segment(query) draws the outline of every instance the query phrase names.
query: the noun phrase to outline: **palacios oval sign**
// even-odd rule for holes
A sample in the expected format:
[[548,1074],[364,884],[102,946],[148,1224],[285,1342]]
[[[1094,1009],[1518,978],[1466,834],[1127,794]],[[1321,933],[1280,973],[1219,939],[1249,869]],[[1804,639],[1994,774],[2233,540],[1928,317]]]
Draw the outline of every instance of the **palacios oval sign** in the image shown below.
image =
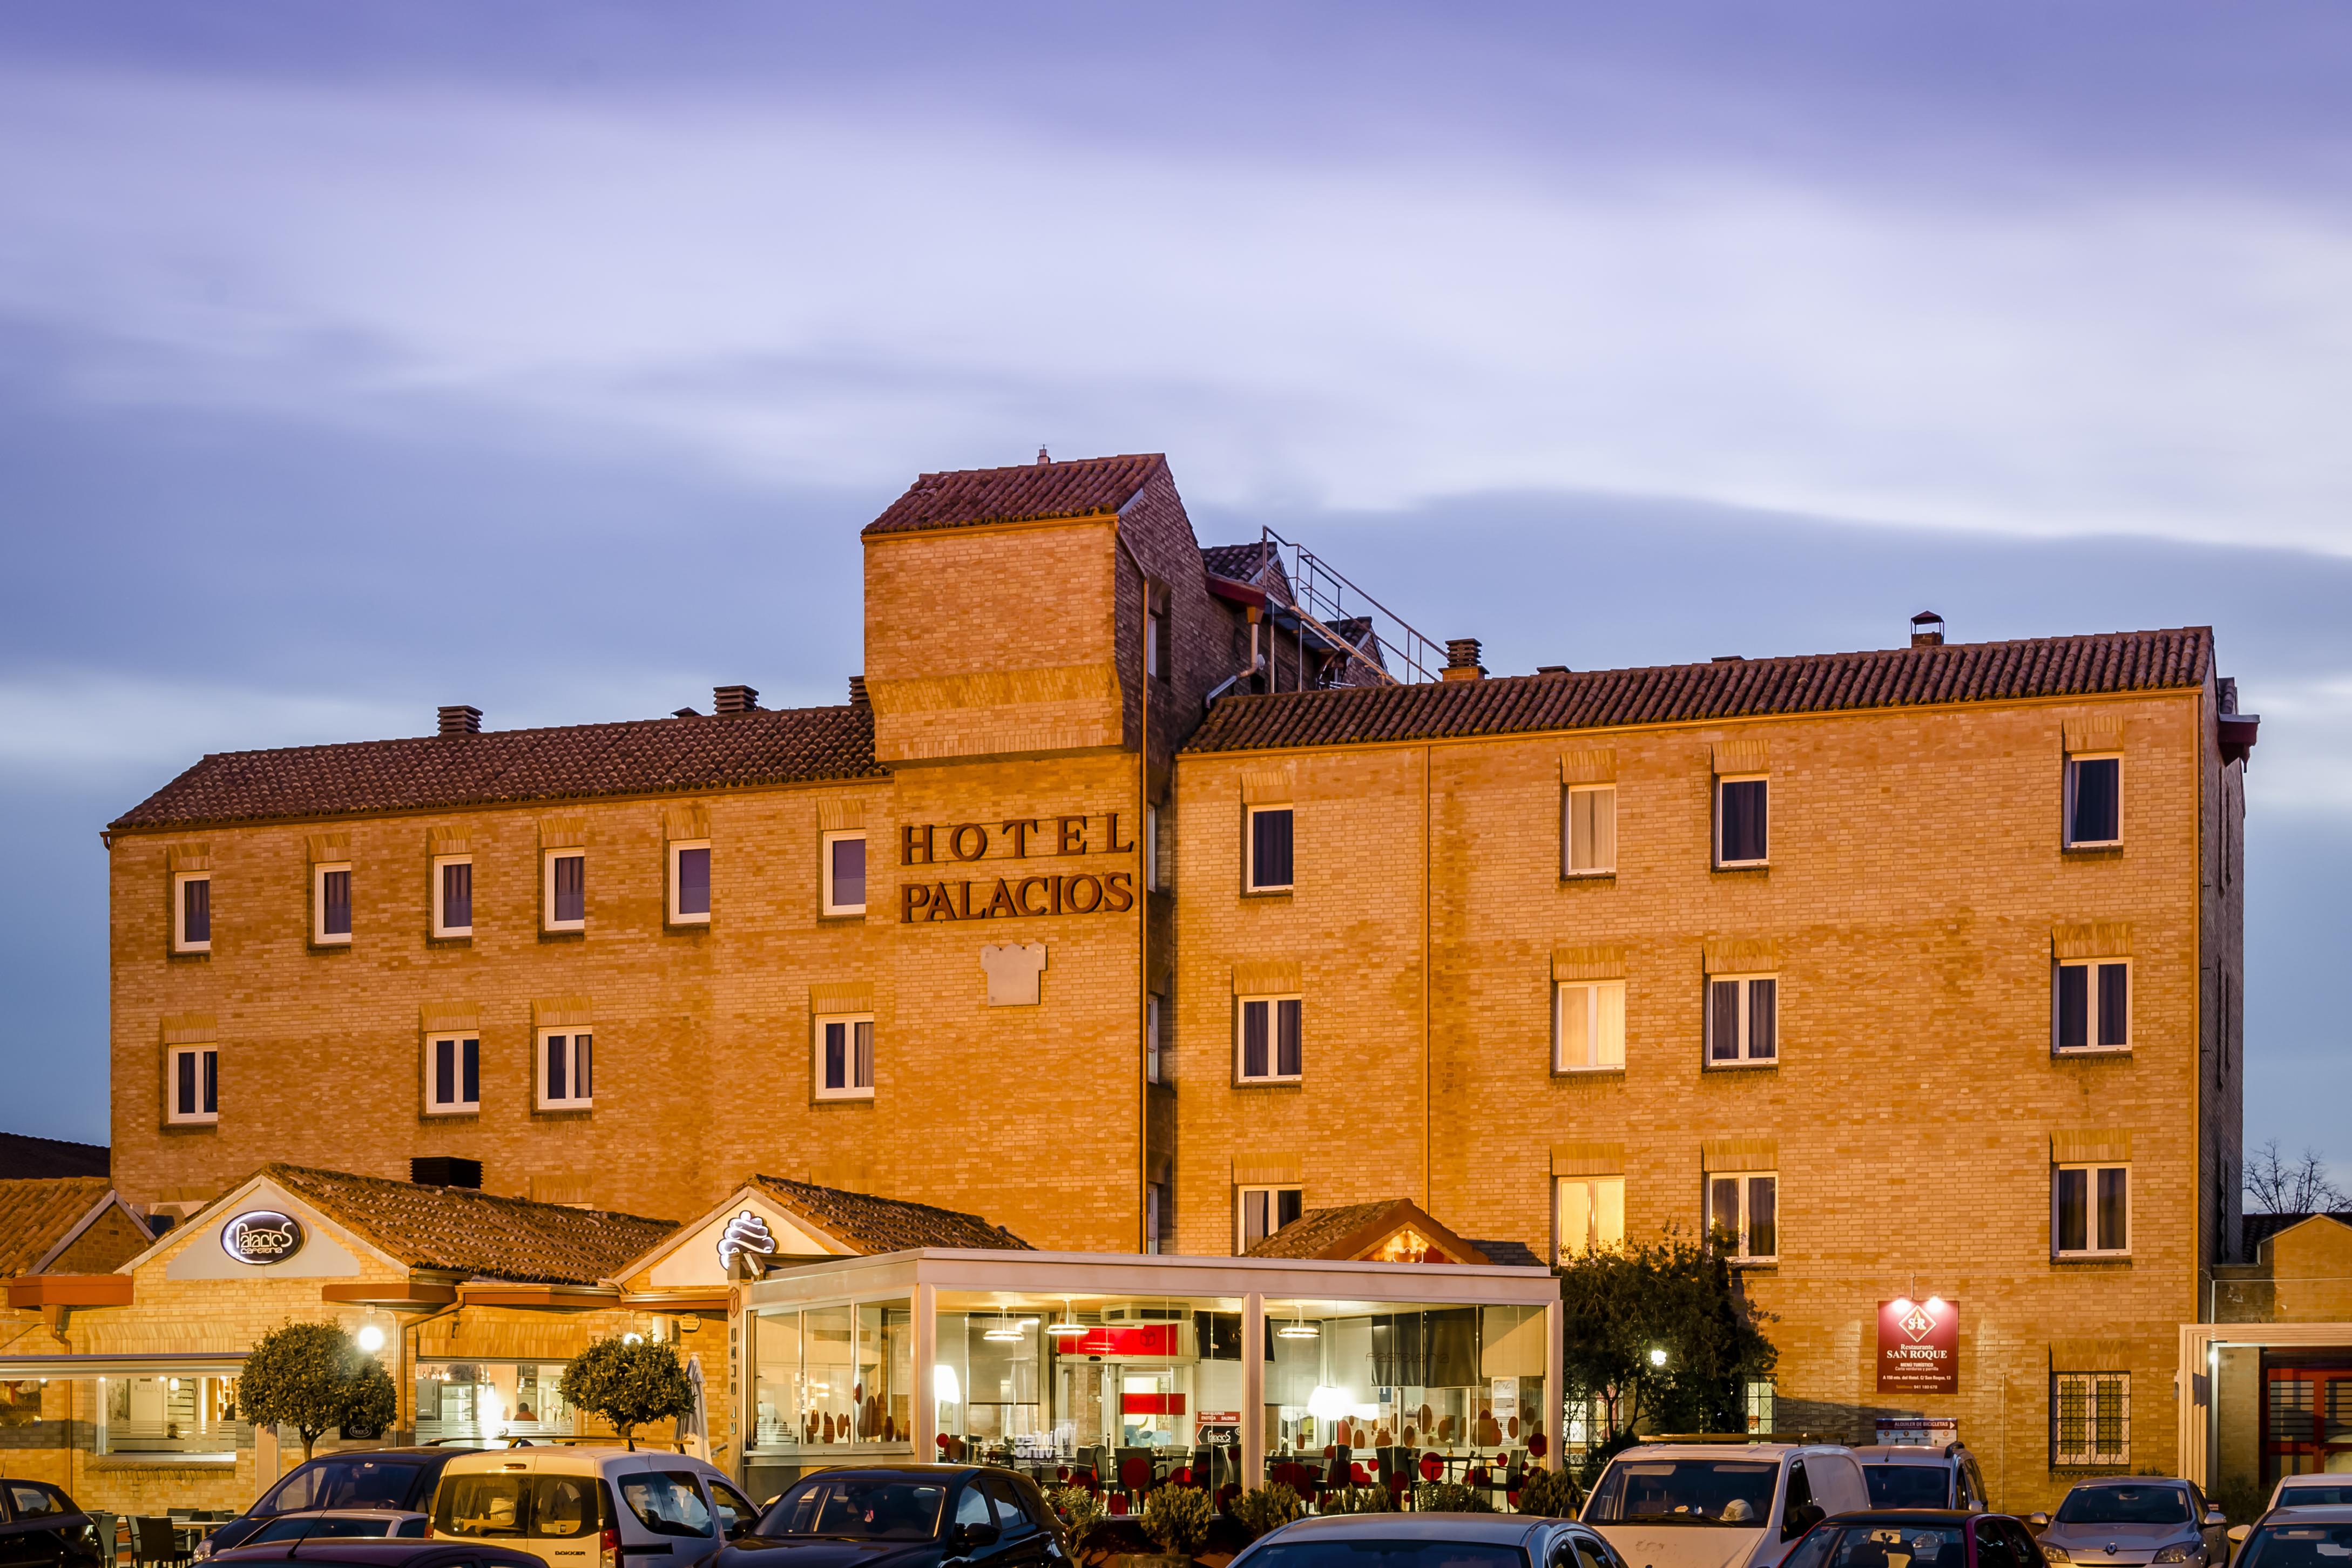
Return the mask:
[[237,1215],[225,1224],[220,1234],[222,1248],[233,1259],[254,1267],[280,1263],[296,1255],[304,1244],[304,1231],[299,1220],[278,1211],[255,1210]]

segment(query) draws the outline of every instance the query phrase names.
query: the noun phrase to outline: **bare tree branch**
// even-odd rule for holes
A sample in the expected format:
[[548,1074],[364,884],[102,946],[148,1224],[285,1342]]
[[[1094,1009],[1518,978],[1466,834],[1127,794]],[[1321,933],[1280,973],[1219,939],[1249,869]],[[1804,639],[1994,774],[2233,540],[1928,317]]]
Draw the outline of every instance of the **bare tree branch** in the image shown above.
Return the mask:
[[2315,1150],[2306,1148],[2298,1158],[2291,1160],[2283,1155],[2277,1140],[2272,1139],[2247,1157],[2243,1172],[2244,1194],[2249,1205],[2258,1212],[2272,1214],[2306,1214],[2329,1212],[2352,1206],[2352,1197],[2329,1178],[2326,1164]]

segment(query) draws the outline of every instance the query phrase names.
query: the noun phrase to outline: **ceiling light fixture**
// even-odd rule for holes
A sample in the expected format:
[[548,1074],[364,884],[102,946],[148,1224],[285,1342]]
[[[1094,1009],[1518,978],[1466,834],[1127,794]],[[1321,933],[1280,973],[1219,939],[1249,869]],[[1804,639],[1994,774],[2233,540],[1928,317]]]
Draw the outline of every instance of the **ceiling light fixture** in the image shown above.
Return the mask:
[[1046,1333],[1058,1341],[1083,1337],[1087,1331],[1086,1328],[1076,1321],[1070,1307],[1070,1298],[1065,1297],[1065,1312],[1061,1319],[1046,1327]]
[[1276,1331],[1276,1338],[1297,1340],[1319,1338],[1319,1325],[1308,1322],[1303,1316],[1303,1302],[1297,1308],[1298,1315],[1289,1321],[1284,1323]]
[[1009,1318],[1000,1317],[995,1325],[987,1329],[982,1336],[985,1341],[999,1342],[1018,1342],[1024,1339],[1023,1329]]

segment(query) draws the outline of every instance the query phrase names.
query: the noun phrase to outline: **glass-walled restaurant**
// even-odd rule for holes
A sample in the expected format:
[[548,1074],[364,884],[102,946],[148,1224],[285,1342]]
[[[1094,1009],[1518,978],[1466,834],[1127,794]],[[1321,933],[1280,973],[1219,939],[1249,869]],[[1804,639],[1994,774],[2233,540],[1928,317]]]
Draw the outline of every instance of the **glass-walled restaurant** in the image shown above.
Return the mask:
[[1114,1481],[1130,1459],[1244,1484],[1296,1462],[1324,1475],[1354,1460],[1386,1473],[1463,1475],[1482,1465],[1515,1469],[1552,1462],[1558,1435],[1547,1435],[1547,1389],[1556,1389],[1556,1281],[1542,1268],[1020,1254],[929,1252],[827,1261],[781,1270],[751,1289],[746,1309],[747,1478],[756,1486],[814,1465],[938,1458],[1078,1469]]

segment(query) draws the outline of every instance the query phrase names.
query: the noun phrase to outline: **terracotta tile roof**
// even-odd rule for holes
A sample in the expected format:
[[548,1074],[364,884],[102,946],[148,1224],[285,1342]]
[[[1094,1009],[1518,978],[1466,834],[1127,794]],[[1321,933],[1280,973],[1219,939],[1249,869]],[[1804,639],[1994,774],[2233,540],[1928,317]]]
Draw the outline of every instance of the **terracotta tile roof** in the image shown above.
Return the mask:
[[864,536],[946,529],[987,523],[1087,516],[1120,510],[1166,462],[1163,454],[1135,454],[1003,468],[922,474],[902,496],[862,531]]
[[751,1183],[826,1234],[869,1255],[927,1247],[967,1249],[1034,1250],[1031,1244],[974,1215],[771,1176],[754,1175]]
[[0,1277],[14,1277],[28,1271],[64,1237],[111,1191],[111,1182],[103,1176],[0,1181]]
[[1213,574],[1246,584],[1256,584],[1262,568],[1266,569],[1270,583],[1287,588],[1287,578],[1279,556],[1260,542],[1201,547],[1204,568]]
[[1247,1250],[1246,1257],[1358,1260],[1398,1231],[1409,1226],[1444,1250],[1455,1255],[1455,1261],[1476,1264],[1489,1261],[1475,1244],[1460,1238],[1408,1199],[1391,1199],[1308,1211]]
[[316,1205],[412,1268],[454,1273],[464,1278],[530,1283],[590,1285],[610,1278],[677,1228],[677,1222],[493,1195],[469,1189],[432,1186],[272,1163],[258,1173]]
[[1234,696],[1219,700],[1184,749],[1196,752],[1406,741],[1702,720],[2196,687],[2203,680],[2214,657],[2210,627],[2161,630],[1433,683]]
[[1468,1245],[1485,1255],[1490,1263],[1499,1266],[1540,1268],[1546,1265],[1536,1250],[1521,1241],[1498,1238],[1465,1238]]
[[208,755],[111,825],[120,829],[761,785],[882,774],[874,753],[871,708],[849,705],[404,739]]
[[2245,1259],[2258,1261],[2261,1246],[2281,1232],[2311,1218],[2325,1217],[2352,1228],[2352,1211],[2320,1211],[2314,1213],[2246,1213],[2242,1219],[2241,1253]]
[[110,1171],[110,1154],[108,1147],[0,1131],[0,1179],[52,1178],[72,1176],[107,1176]]

